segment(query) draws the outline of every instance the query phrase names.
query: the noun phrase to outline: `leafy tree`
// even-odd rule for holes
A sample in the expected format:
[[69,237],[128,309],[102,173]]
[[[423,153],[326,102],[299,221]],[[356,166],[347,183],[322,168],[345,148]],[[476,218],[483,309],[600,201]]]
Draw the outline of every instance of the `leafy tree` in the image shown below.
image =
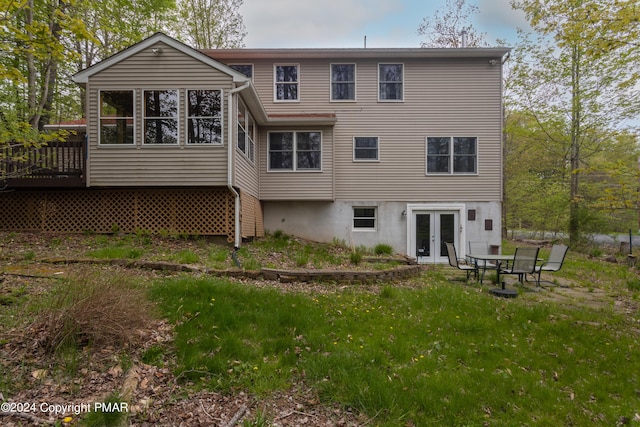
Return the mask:
[[[616,0],[614,8],[608,0],[515,0],[512,5],[524,11],[537,35],[535,42],[521,32],[521,43],[514,56],[512,77],[508,83],[510,87],[510,107],[533,117],[544,139],[543,144],[554,147],[566,156],[569,180],[569,235],[572,243],[580,239],[583,224],[591,213],[589,203],[582,191],[581,181],[591,158],[609,148],[611,142],[626,124],[626,120],[636,116],[639,110],[637,82],[640,76],[637,72],[637,49],[633,41],[638,39],[638,4],[626,9]],[[606,44],[594,41],[596,37],[605,33],[609,39]],[[611,24],[602,25],[603,20]]]
[[523,229],[558,232],[566,230],[568,206],[568,200],[566,196],[568,189],[568,171],[561,147],[548,143],[548,136],[539,131],[535,118],[525,112],[512,111],[506,116],[504,145],[505,161],[504,173],[505,187],[505,195],[504,202],[506,210],[505,224],[508,229]]
[[85,23],[87,29],[93,37],[89,39],[73,39],[68,41],[68,49],[77,53],[75,71],[79,71],[92,65],[159,31],[162,31],[169,26],[171,21],[175,20],[176,6],[175,0],[78,0],[73,14]]
[[640,148],[638,144],[638,136],[628,131],[624,131],[613,136],[607,145],[607,149],[596,155],[589,161],[589,167],[583,170],[584,175],[583,184],[585,197],[589,202],[590,208],[604,218],[606,231],[618,231],[637,228],[639,201],[638,186],[640,179],[639,164]]
[[421,43],[421,47],[461,47],[463,36],[466,40],[466,47],[480,47],[487,46],[486,37],[486,33],[481,33],[476,30],[471,21],[471,17],[480,12],[477,6],[466,3],[466,0],[446,0],[446,4],[442,13],[439,9],[433,17],[425,17],[417,30],[418,35],[424,36],[425,40]]
[[[244,0],[179,0],[178,7],[178,18],[175,22],[181,24],[174,29],[177,37],[186,43],[198,49],[229,48],[236,48],[244,46],[243,40],[246,32],[242,17],[239,13],[239,9]],[[182,25],[185,21],[191,25]]]
[[0,35],[2,54],[0,58],[0,72],[2,91],[12,95],[5,98],[14,103],[5,106],[16,112],[17,118],[30,123],[33,128],[41,130],[48,122],[54,108],[56,91],[59,81],[60,69],[71,55],[66,51],[63,40],[71,37],[81,39],[89,37],[82,21],[72,16],[69,11],[73,6],[72,0],[24,0],[20,1],[0,0],[5,11],[1,18]]
[[61,88],[65,87],[59,78],[61,71],[72,56],[65,49],[63,39],[70,38],[84,39],[89,36],[81,20],[75,18],[68,12],[74,5],[73,0],[0,0],[0,181],[20,175],[24,169],[20,167],[6,168],[8,164],[17,164],[24,161],[29,147],[38,147],[53,139],[63,137],[61,133],[48,135],[41,131],[55,113]]

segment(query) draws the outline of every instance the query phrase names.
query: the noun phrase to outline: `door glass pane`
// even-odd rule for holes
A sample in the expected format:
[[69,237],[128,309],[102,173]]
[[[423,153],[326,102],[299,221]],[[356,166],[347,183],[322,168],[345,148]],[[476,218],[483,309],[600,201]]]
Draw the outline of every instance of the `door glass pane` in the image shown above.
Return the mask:
[[449,242],[456,243],[455,238],[455,214],[440,214],[439,220],[440,226],[440,253],[437,255],[440,257],[446,256],[447,252],[445,242]]
[[430,214],[416,214],[416,257],[427,257],[431,256],[430,251],[431,232],[430,227]]

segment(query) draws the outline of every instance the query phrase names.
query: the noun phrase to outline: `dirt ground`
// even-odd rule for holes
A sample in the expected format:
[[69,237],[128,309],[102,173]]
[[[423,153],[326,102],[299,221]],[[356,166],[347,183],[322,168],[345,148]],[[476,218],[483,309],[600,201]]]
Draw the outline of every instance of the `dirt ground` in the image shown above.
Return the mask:
[[[16,318],[16,327],[8,329],[4,325],[0,336],[0,377],[0,382],[11,382],[19,392],[10,396],[0,396],[0,402],[7,402],[35,404],[34,410],[15,416],[0,412],[0,426],[77,425],[80,417],[73,412],[84,413],[115,390],[120,390],[128,405],[129,426],[225,426],[242,425],[242,420],[256,420],[261,414],[275,426],[365,426],[376,422],[341,407],[323,405],[313,391],[302,383],[292,384],[290,389],[260,398],[244,393],[222,394],[205,390],[196,391],[173,374],[172,360],[152,365],[142,363],[142,354],[151,347],[170,343],[173,339],[173,327],[163,320],[156,320],[136,332],[136,344],[122,349],[107,347],[80,355],[80,360],[66,361],[64,369],[73,371],[73,375],[64,372],[38,344],[36,326],[22,323]],[[37,261],[44,258],[63,258],[76,259],[86,251],[85,238],[65,239],[65,243],[52,249],[48,243],[52,236],[0,233],[0,273],[0,297],[10,295],[17,288],[30,297],[46,292],[62,278],[70,276],[87,265],[43,262]],[[639,310],[637,302],[619,299],[602,290],[578,288],[567,282],[538,288],[531,282],[522,295],[534,301],[555,300],[567,305],[590,305],[596,307],[614,307],[624,312],[634,313]],[[308,284],[252,282],[253,286],[278,286],[284,289],[320,292],[325,288]],[[127,275],[138,274],[142,280],[151,280],[170,273],[147,270],[126,270]],[[112,265],[91,265],[92,269],[123,269]],[[178,250],[189,241],[175,241],[175,247],[162,250]],[[52,413],[53,408],[67,409],[64,414]]]
[[[277,426],[360,426],[369,424],[365,418],[344,408],[321,404],[319,398],[303,383],[294,384],[287,390],[267,396],[256,397],[243,392],[224,394],[203,390],[197,391],[173,373],[172,359],[153,365],[143,363],[141,358],[146,349],[173,341],[173,328],[166,321],[156,320],[136,332],[138,338],[135,344],[123,349],[109,347],[81,355],[79,360],[57,362],[38,345],[36,325],[25,325],[16,319],[20,327],[0,330],[0,382],[10,382],[20,391],[10,396],[0,395],[0,402],[29,403],[31,411],[10,415],[0,410],[0,425],[9,427],[44,425],[79,425],[80,417],[73,412],[85,413],[114,391],[120,391],[128,403],[127,409],[129,426],[227,426],[242,425],[243,420],[266,420]],[[43,259],[54,260],[87,258],[86,236],[47,236],[25,233],[0,233],[0,303],[10,304],[10,297],[17,289],[28,298],[47,292],[63,278],[71,276],[84,269],[109,269],[110,273],[136,274],[144,281],[175,274],[148,270],[132,270],[112,265],[87,265],[80,263],[55,263],[38,261]],[[165,239],[162,247],[153,251],[176,251],[195,247],[191,240]],[[277,286],[313,292],[314,285],[270,282],[251,282],[255,286]],[[63,240],[62,244],[50,245],[51,239]],[[55,409],[66,409],[62,414],[54,414]],[[63,370],[78,370],[70,376]],[[124,358],[129,366],[122,366]]]

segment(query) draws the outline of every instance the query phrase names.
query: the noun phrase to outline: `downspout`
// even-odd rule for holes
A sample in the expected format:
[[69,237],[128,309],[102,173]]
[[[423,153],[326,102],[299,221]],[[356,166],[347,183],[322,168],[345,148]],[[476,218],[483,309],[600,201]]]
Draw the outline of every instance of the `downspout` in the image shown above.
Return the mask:
[[235,148],[235,144],[233,142],[233,95],[238,92],[242,91],[250,86],[250,81],[246,81],[243,85],[230,90],[228,96],[228,174],[227,187],[234,196],[235,200],[234,207],[235,205],[235,227],[234,248],[237,252],[241,243],[240,216],[240,196],[233,186],[233,152]]

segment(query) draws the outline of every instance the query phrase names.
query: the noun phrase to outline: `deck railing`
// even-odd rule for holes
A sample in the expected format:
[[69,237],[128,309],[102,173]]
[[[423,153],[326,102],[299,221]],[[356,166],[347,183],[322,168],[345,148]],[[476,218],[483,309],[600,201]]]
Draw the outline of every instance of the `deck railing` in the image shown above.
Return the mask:
[[64,141],[52,141],[40,147],[26,147],[21,144],[10,144],[0,147],[1,152],[0,159],[0,179],[10,183],[16,183],[20,186],[59,185],[69,186],[72,182],[64,183],[63,179],[69,179],[75,183],[83,181],[85,166],[85,145],[84,136],[73,136]]

